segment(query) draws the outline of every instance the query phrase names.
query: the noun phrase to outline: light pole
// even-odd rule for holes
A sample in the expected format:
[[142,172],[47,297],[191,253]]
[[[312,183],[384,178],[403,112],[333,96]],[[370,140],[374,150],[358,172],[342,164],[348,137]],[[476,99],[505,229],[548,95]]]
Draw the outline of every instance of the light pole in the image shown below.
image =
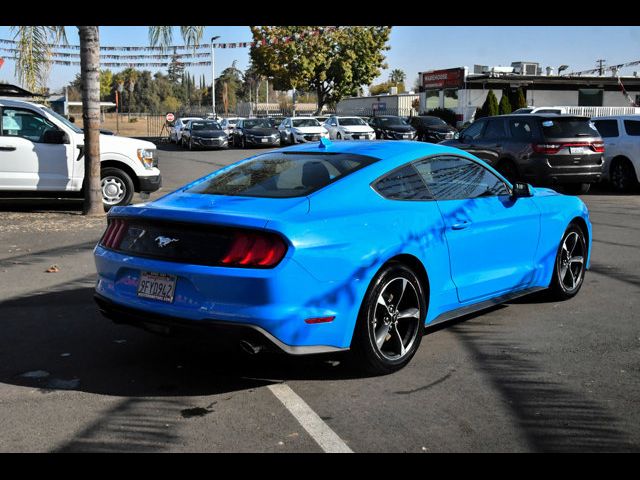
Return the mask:
[[214,58],[214,46],[213,42],[221,37],[219,36],[215,36],[211,38],[211,56],[212,78],[212,105],[213,119],[216,120],[215,101],[215,81]]

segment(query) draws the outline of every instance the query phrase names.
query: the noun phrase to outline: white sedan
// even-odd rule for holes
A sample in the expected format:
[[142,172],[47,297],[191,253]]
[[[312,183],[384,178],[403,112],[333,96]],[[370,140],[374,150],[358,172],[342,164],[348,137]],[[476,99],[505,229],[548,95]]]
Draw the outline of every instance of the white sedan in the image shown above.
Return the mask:
[[278,128],[281,140],[281,144],[292,144],[318,141],[322,138],[329,138],[329,131],[313,117],[287,117],[282,122]]
[[238,121],[244,119],[241,117],[231,117],[223,119],[220,123],[220,125],[222,129],[228,136],[232,135],[238,122]]
[[372,140],[376,139],[374,130],[363,120],[359,117],[331,116],[324,123],[325,128],[329,131],[331,139],[360,140]]
[[188,122],[192,120],[202,120],[202,117],[182,117],[184,118],[179,118],[175,120],[174,125],[170,127],[169,138],[170,142],[178,144],[180,142],[182,135],[182,131],[185,127]]

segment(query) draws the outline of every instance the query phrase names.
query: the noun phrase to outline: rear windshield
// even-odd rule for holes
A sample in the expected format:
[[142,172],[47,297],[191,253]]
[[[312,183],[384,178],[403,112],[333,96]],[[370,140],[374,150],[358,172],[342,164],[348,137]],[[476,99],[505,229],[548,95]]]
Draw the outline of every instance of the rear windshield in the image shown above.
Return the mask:
[[560,116],[556,118],[544,118],[539,120],[542,127],[544,138],[560,138],[583,137],[598,137],[600,136],[594,124],[588,118],[564,117]]
[[272,198],[285,198],[305,196],[378,160],[368,156],[349,154],[307,154],[278,152],[261,155],[243,162],[195,186],[187,191],[191,193]]
[[420,123],[424,125],[447,125],[447,123],[443,120],[437,117],[416,117],[418,118]]

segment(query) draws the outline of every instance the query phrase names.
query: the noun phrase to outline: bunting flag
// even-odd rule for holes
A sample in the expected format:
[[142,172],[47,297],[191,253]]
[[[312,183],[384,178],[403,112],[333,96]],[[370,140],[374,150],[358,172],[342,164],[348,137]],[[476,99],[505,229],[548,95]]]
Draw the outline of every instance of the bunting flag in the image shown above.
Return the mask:
[[[610,70],[616,72],[622,68],[632,66],[640,65],[640,60],[636,61],[633,61],[621,64],[613,65],[607,67],[603,67],[602,70],[607,71]],[[584,74],[588,75],[589,74],[599,73],[601,70],[600,68],[595,68],[593,69],[568,73],[567,76],[580,76]]]
[[617,77],[619,86],[620,86],[622,92],[625,97],[629,102],[631,106],[636,107],[636,103],[631,97],[626,90],[619,75]]
[[0,57],[0,67],[1,69],[4,63],[4,58]]
[[[127,68],[144,67],[167,67],[171,62],[138,62],[134,63],[122,62],[101,62],[100,65],[106,67],[123,67]],[[52,59],[49,62],[55,65],[74,66],[80,66],[80,61],[69,61]],[[201,61],[199,62],[181,62],[182,65],[187,66],[210,66],[212,61]],[[16,57],[6,57],[7,59],[16,61]]]
[[[296,33],[290,36],[281,37],[263,38],[259,41],[226,43],[200,44],[196,46],[178,45],[173,45],[164,47],[154,46],[100,46],[100,51],[137,51],[164,52],[168,50],[191,50],[192,53],[187,52],[178,54],[181,56],[194,56],[207,55],[204,53],[195,51],[206,49],[215,48],[225,49],[230,48],[244,48],[253,47],[261,45],[275,45],[281,43],[288,43],[309,37],[322,35],[327,32],[333,31],[338,29],[338,27],[332,26],[328,26],[309,31]],[[65,45],[49,44],[48,46],[57,50],[80,50],[80,45]],[[18,42],[14,40],[4,39],[0,39],[0,44],[11,45],[15,46]],[[71,53],[57,52],[58,56],[67,55],[75,55]],[[103,54],[102,57],[107,58]]]

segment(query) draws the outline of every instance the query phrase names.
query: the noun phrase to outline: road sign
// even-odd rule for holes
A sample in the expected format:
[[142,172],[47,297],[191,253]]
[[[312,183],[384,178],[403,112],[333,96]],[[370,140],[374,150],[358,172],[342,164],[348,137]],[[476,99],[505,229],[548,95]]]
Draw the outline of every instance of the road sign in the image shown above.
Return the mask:
[[173,122],[175,118],[174,114],[170,112],[166,114],[166,121],[169,122]]

